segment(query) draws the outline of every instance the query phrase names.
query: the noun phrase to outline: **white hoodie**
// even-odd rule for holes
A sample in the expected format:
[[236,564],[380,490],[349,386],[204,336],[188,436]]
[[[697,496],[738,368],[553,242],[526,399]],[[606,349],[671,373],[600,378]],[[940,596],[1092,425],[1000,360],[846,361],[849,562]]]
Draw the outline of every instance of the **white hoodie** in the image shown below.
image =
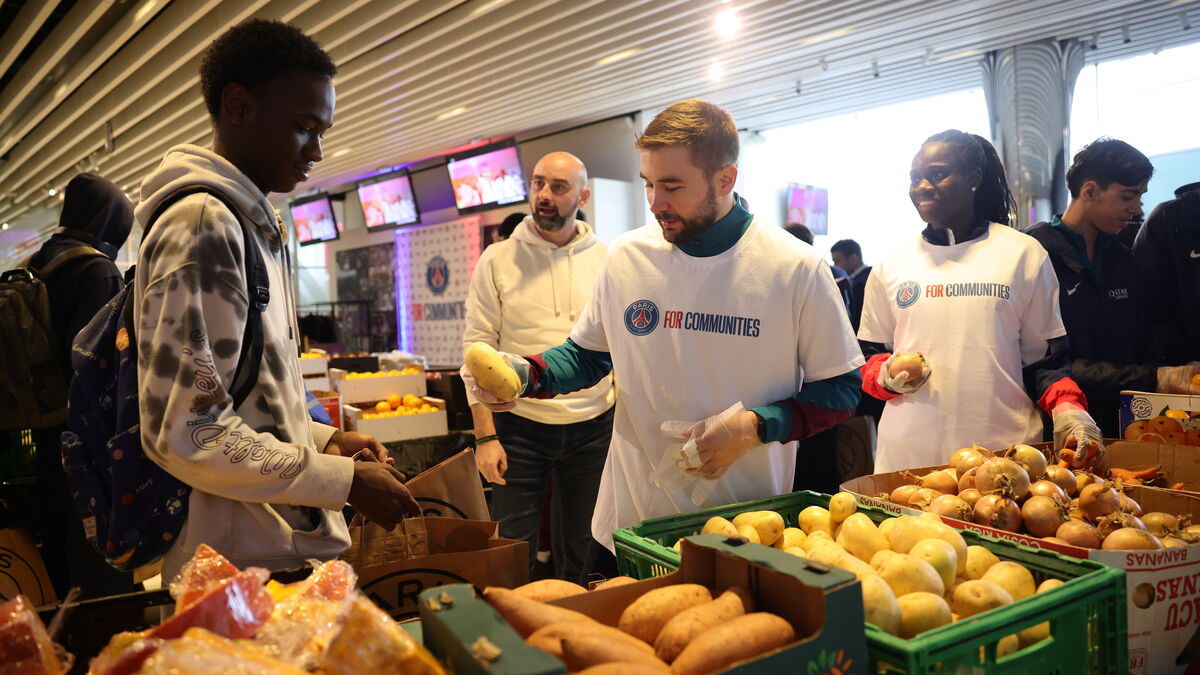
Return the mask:
[[[577,234],[571,241],[560,247],[541,238],[531,216],[526,216],[509,239],[486,247],[477,263],[471,281],[467,305],[464,347],[477,341],[486,343],[501,351],[522,355],[537,354],[564,342],[592,294],[592,288],[606,255],[606,248],[585,221],[576,220]],[[593,387],[551,399],[519,399],[513,412],[528,419],[545,424],[569,424],[596,418],[615,403],[615,393],[610,375]]]
[[186,524],[164,560],[163,579],[171,580],[200,543],[207,543],[240,567],[253,565],[276,569],[301,565],[308,559],[333,559],[350,544],[341,509],[347,498],[354,473],[351,459],[321,453],[335,429],[309,422],[297,356],[295,309],[286,256],[286,230],[263,193],[232,164],[209,149],[184,144],[171,149],[156,170],[143,181],[135,216],[144,225],[164,197],[195,184],[211,185],[237,206],[263,256],[270,282],[270,301],[262,317],[266,343],[257,383],[244,404],[235,411],[228,389],[236,368],[245,329],[247,306],[243,232],[235,217],[218,199],[199,193],[175,202],[153,225],[140,247],[134,294],[137,333],[141,434],[146,452],[159,466],[192,487]]

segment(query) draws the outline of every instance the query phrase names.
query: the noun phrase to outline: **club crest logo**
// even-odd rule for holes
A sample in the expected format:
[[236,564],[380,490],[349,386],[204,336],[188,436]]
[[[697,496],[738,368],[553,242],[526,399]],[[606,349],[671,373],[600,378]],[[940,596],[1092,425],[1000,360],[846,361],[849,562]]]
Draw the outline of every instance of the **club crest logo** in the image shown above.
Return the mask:
[[440,256],[435,256],[427,263],[426,280],[428,289],[435,295],[440,295],[447,289],[449,278],[449,269],[447,261]]
[[624,314],[624,322],[627,329],[633,336],[644,336],[652,332],[657,326],[659,319],[659,311],[656,305],[648,300],[638,300],[629,305]]
[[901,284],[896,294],[896,302],[899,308],[903,309],[911,306],[916,303],[920,296],[921,287],[916,281],[907,281]]

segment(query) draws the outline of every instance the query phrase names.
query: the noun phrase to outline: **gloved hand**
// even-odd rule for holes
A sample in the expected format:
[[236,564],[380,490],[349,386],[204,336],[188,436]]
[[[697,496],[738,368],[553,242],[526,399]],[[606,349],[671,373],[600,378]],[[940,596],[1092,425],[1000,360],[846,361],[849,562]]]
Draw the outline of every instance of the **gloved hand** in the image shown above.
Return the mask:
[[[1059,403],[1052,411],[1054,444],[1056,450],[1072,445],[1079,449],[1076,453],[1074,463],[1077,467],[1098,463],[1103,456],[1104,450],[1102,434],[1092,417],[1085,411],[1073,403]],[[1096,441],[1099,453],[1089,458],[1086,450],[1090,441]]]
[[923,366],[921,376],[914,381],[909,382],[909,372],[903,371],[894,376],[890,375],[891,366],[893,362],[900,354],[892,353],[882,365],[878,372],[877,383],[886,389],[899,394],[906,394],[914,392],[924,385],[928,380],[931,373],[931,368],[926,360]]
[[1200,363],[1189,364],[1189,365],[1173,367],[1161,367],[1157,369],[1157,384],[1156,391],[1160,393],[1194,395],[1200,395],[1200,380],[1195,379],[1200,373]]
[[757,433],[757,414],[747,410],[740,403],[723,412],[700,421],[687,430],[684,435],[695,442],[700,462],[699,468],[688,470],[710,480],[719,479],[734,463],[750,450],[763,444]]
[[[464,385],[474,399],[494,412],[502,412],[511,410],[516,407],[516,401],[502,401],[479,386],[475,377],[465,365],[460,368],[460,375],[464,381]],[[498,352],[501,356],[516,373],[519,381],[518,399],[528,390],[530,366],[527,360],[520,356],[505,352]]]

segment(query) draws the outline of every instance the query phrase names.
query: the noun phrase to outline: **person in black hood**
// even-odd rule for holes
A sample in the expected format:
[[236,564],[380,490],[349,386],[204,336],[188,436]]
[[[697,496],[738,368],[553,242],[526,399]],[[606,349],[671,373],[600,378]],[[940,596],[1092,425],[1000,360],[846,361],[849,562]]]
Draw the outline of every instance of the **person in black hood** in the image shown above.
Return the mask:
[[1138,350],[1139,326],[1144,325],[1144,290],[1138,287],[1136,266],[1131,252],[1116,236],[1142,215],[1141,198],[1154,171],[1148,158],[1132,146],[1118,139],[1101,138],[1079,151],[1066,175],[1071,198],[1066,212],[1027,230],[1047,251],[1059,280],[1059,299],[1062,316],[1067,331],[1073,376],[1085,394],[1105,437],[1122,438],[1119,422],[1119,394],[1123,390],[1171,393],[1189,393],[1188,378],[1200,369],[1160,367],[1149,362]]
[[[58,256],[81,247],[91,249],[91,253],[68,261],[45,281],[55,328],[63,347],[63,368],[70,371],[70,349],[75,336],[109,300],[124,288],[123,278],[115,263],[117,253],[129,235],[133,222],[133,206],[117,186],[96,174],[82,173],[73,178],[66,187],[58,228],[28,262],[31,267],[42,269]],[[33,438],[37,448],[38,516],[34,525],[42,545],[43,556],[52,584],[61,599],[71,586],[82,586],[85,598],[134,591],[132,576],[109,567],[85,539],[81,522],[72,507],[62,463],[59,439],[65,425],[33,430]]]
[[1182,186],[1175,191],[1176,198],[1158,205],[1138,232],[1133,249],[1147,315],[1146,326],[1143,335],[1143,347],[1151,357],[1167,364],[1176,365],[1200,361],[1200,182],[1193,182]]

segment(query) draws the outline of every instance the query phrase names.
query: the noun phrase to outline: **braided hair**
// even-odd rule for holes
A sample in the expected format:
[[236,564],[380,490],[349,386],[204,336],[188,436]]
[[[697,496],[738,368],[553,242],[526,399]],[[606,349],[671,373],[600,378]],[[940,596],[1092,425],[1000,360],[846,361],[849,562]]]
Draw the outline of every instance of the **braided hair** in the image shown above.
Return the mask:
[[950,129],[930,136],[924,143],[939,142],[945,143],[956,148],[963,159],[966,172],[977,168],[981,173],[981,180],[974,198],[973,208],[975,216],[988,221],[1012,226],[1017,207],[1016,202],[1009,188],[1002,163],[995,149],[989,141],[979,136],[954,129]]

